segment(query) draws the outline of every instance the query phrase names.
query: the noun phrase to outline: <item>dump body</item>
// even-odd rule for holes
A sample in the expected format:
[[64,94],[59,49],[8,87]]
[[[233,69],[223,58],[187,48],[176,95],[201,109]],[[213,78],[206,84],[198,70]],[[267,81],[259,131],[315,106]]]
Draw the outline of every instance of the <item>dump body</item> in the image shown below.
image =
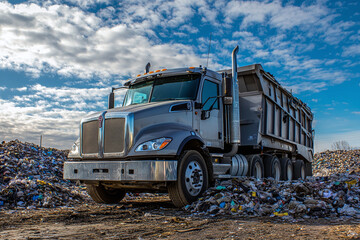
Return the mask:
[[[280,150],[292,153],[307,161],[312,162],[313,158],[313,134],[312,125],[313,115],[309,107],[300,100],[295,97],[278,83],[272,75],[264,71],[260,64],[246,66],[237,68],[239,90],[241,138],[241,147],[252,146],[258,146],[265,150]],[[220,71],[231,74],[231,70]]]

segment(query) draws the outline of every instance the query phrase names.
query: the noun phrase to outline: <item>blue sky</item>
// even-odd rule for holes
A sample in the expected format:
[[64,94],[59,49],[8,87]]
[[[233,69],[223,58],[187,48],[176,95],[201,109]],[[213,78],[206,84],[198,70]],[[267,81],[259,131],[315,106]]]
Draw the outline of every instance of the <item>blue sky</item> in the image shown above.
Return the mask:
[[119,86],[123,81],[142,73],[145,65],[150,61],[153,69],[206,65],[209,37],[212,36],[209,68],[215,70],[230,68],[231,64],[230,54],[235,44],[240,46],[238,65],[261,63],[266,71],[270,72],[289,90],[309,105],[315,116],[314,127],[316,132],[315,147],[317,152],[330,148],[333,142],[344,140],[354,147],[360,147],[360,4],[357,0],[341,1],[264,1],[184,0],[167,1],[129,0],[121,1],[99,0],[63,0],[35,1],[0,1],[0,140],[8,141],[17,138],[21,140],[38,143],[39,136],[43,135],[44,145],[67,149],[78,136],[78,124],[82,116],[107,107],[107,96],[111,86]]

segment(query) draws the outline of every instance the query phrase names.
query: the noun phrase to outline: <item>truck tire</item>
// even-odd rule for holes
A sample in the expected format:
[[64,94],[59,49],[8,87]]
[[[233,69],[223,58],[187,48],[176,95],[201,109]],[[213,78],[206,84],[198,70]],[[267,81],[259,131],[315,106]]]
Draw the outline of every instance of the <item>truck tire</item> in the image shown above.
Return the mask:
[[197,200],[203,193],[208,187],[208,181],[209,177],[205,161],[201,154],[194,150],[184,151],[179,160],[178,167],[178,174],[176,182],[169,182],[168,187],[169,196],[173,203],[177,207],[182,207],[187,205]]
[[126,192],[124,190],[120,189],[107,189],[102,185],[100,184],[99,186],[91,185],[86,185],[86,188],[88,193],[95,202],[100,203],[112,204],[120,202],[125,196]]
[[310,162],[305,162],[306,176],[313,176],[312,169],[312,163]]
[[275,179],[277,181],[279,181],[281,177],[281,165],[279,159],[275,156],[265,156],[264,159],[264,163],[265,177],[271,177]]
[[300,160],[296,160],[294,167],[294,171],[293,169],[294,174],[294,178],[295,180],[300,179],[305,179],[306,175],[306,171],[304,161]]
[[263,162],[260,156],[258,155],[251,155],[247,157],[249,162],[249,171],[248,175],[257,179],[259,179],[263,178],[264,174],[264,167]]
[[291,181],[293,178],[293,165],[291,159],[287,158],[282,158],[280,159],[281,165],[281,180],[287,181]]

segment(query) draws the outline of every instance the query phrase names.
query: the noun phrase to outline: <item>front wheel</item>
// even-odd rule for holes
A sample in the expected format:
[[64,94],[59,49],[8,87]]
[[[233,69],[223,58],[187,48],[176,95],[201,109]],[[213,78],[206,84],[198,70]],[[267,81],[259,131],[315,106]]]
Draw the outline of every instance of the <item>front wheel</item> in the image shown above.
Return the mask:
[[187,205],[197,200],[203,193],[208,187],[208,173],[205,161],[201,154],[194,150],[190,150],[184,152],[180,158],[178,165],[178,174],[176,182],[170,182],[168,185],[168,190],[170,198],[176,207],[182,207]]
[[108,189],[103,186],[101,184],[97,186],[93,185],[86,185],[86,188],[88,193],[95,202],[100,203],[112,204],[120,202],[125,196],[126,192],[124,190],[120,189]]

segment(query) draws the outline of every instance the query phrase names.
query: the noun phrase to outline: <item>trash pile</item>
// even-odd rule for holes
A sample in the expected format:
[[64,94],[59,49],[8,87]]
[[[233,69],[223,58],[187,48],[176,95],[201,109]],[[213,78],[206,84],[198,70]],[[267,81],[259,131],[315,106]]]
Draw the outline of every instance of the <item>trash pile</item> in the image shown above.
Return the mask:
[[207,190],[202,198],[192,204],[185,207],[185,209],[199,215],[203,214],[216,216],[227,214],[241,216],[275,216],[291,218],[307,218],[348,216],[360,218],[360,175],[338,174],[327,177],[309,177],[304,181],[301,180],[288,182],[283,181],[277,182],[272,179],[267,179],[257,180],[253,178],[243,178],[219,182],[216,187],[211,188]]
[[336,173],[345,173],[360,172],[360,149],[356,150],[345,150],[327,151],[320,153],[315,154],[313,164],[312,164],[314,176],[327,176]]
[[277,182],[272,179],[266,179],[258,180],[251,178],[243,178],[217,182],[216,186],[207,190],[202,198],[192,204],[185,207],[185,209],[199,215],[205,214],[215,216],[228,214],[242,216],[266,216],[292,218],[342,217],[346,216],[356,218],[360,218],[360,150],[343,151],[339,150],[337,151],[326,151],[321,153],[315,154],[313,164],[313,171],[314,177],[307,177],[305,181],[300,180],[288,182],[281,181]]
[[68,152],[50,148],[44,148],[31,143],[24,143],[17,140],[13,141],[0,143],[0,209],[28,208],[26,209],[45,208],[64,206],[70,206],[81,203],[87,202],[90,200],[86,192],[84,187],[77,186],[72,182],[63,179],[63,164],[66,159]]

